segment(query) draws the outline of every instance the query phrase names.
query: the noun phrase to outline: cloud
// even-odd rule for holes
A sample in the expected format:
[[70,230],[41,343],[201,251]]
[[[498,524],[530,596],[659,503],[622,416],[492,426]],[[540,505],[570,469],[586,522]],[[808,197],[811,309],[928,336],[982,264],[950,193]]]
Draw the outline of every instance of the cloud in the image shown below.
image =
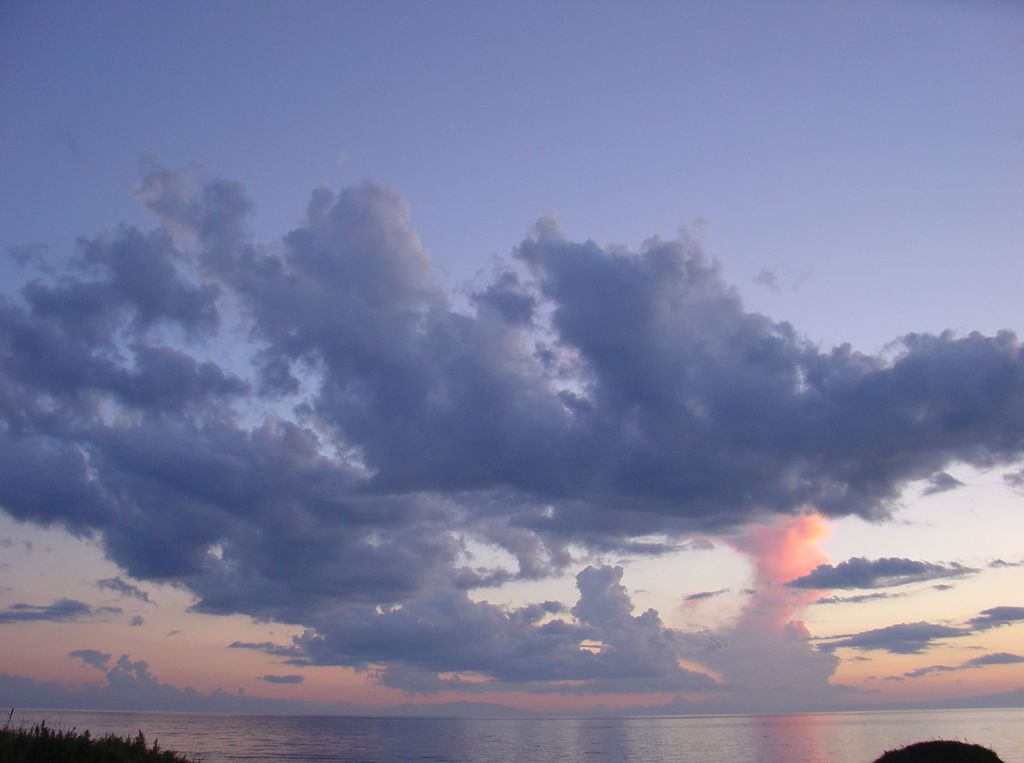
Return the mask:
[[683,603],[693,603],[717,597],[728,592],[731,589],[725,588],[712,591],[706,591],[690,594],[683,597]]
[[301,684],[304,680],[304,676],[296,674],[279,675],[268,674],[261,676],[258,678],[265,682],[277,684]]
[[957,666],[935,665],[919,668],[905,673],[898,677],[890,677],[890,680],[898,680],[918,678],[938,672],[952,672],[961,670],[978,668],[990,665],[1000,665],[1024,663],[1024,657],[1010,653],[1001,652],[984,655],[967,661]]
[[[358,627],[381,636],[382,679],[472,669],[473,657],[497,681],[523,681],[468,643],[463,654],[419,649],[437,632],[451,632],[457,644],[476,626],[500,645],[530,649],[555,682],[577,675],[586,687],[682,686],[701,681],[670,668],[678,639],[653,614],[611,624],[531,619],[534,609],[507,611],[472,601],[470,589],[568,572],[582,553],[668,553],[686,536],[728,534],[767,516],[799,517],[812,505],[825,516],[888,517],[904,487],[959,463],[985,467],[1019,461],[1024,452],[1024,357],[1014,334],[906,334],[886,356],[859,353],[846,344],[823,351],[792,326],[746,310],[736,291],[693,239],[649,240],[636,251],[567,240],[552,220],[543,219],[463,307],[450,301],[411,223],[411,211],[401,195],[372,181],[339,191],[317,188],[295,228],[264,244],[251,240],[246,190],[232,181],[198,177],[151,166],[138,193],[156,222],[150,230],[125,225],[82,238],[66,265],[26,276],[18,292],[0,297],[0,507],[13,518],[94,538],[132,581],[173,583],[189,589],[200,612],[245,615],[304,626],[317,660],[371,661]],[[630,661],[623,646],[579,656],[578,641],[594,630],[621,639],[630,628],[650,648]],[[475,566],[468,554],[478,544],[509,554],[509,564]],[[595,596],[584,577],[581,598]]]
[[990,665],[1011,664],[1016,664],[1024,662],[1024,657],[1018,655],[1002,652],[984,655],[970,660],[963,665],[966,667],[978,667]]
[[781,518],[770,524],[752,526],[745,534],[730,541],[735,548],[751,558],[756,584],[739,617],[732,626],[705,638],[694,635],[694,655],[698,662],[720,673],[729,694],[729,706],[743,712],[758,712],[781,708],[795,709],[806,705],[829,706],[840,701],[846,691],[844,687],[831,684],[830,679],[840,661],[834,654],[814,648],[807,627],[799,618],[800,611],[811,601],[810,595],[785,588],[784,581],[809,570],[827,558],[821,546],[830,534],[828,523],[820,515],[808,514],[803,516]]
[[945,565],[893,557],[871,560],[861,557],[855,557],[836,565],[821,564],[809,573],[787,582],[789,587],[805,589],[869,589],[896,586],[936,579],[965,577],[979,571],[956,563]]
[[277,700],[246,695],[241,692],[227,692],[219,688],[207,694],[189,687],[180,689],[162,681],[150,671],[148,663],[141,660],[132,660],[129,655],[121,655],[113,664],[109,664],[110,654],[88,649],[71,653],[105,673],[103,683],[71,688],[14,675],[0,673],[0,695],[18,698],[20,706],[39,708],[80,708],[122,710],[127,707],[142,711],[223,712],[246,713],[324,713],[343,714],[357,712],[367,713],[369,709],[346,703],[319,705],[290,700]]
[[989,563],[989,567],[994,569],[1003,568],[1009,568],[1013,567],[1024,566],[1024,560],[1019,560],[1015,562],[1008,562],[1000,558],[997,558]]
[[765,267],[761,269],[754,279],[754,283],[764,287],[776,293],[782,292],[779,282],[778,272],[774,269]]
[[788,271],[780,272],[777,268],[763,267],[752,280],[755,285],[765,288],[777,294],[781,294],[784,286],[792,290],[798,290],[811,274],[810,270],[805,268],[795,271]]
[[1014,606],[1000,606],[984,610],[976,617],[970,620],[969,624],[976,629],[983,630],[1013,623],[1024,621],[1024,607]]
[[268,654],[282,656],[291,656],[297,653],[294,646],[278,645],[271,642],[251,642],[233,641],[228,648],[243,649],[248,649],[262,652]]
[[[295,644],[313,664],[347,665],[362,670],[373,664],[388,666],[379,676],[384,684],[422,693],[454,688],[470,691],[559,691],[569,693],[702,690],[716,685],[708,676],[681,668],[679,662],[690,646],[683,634],[664,625],[655,609],[632,615],[633,605],[621,581],[622,567],[590,567],[578,573],[576,580],[580,595],[571,612],[576,621],[549,617],[564,608],[558,601],[507,609],[472,600],[461,590],[439,591],[392,608],[350,607],[316,623],[316,630],[296,638]],[[437,678],[440,673],[470,674],[481,678],[472,680]],[[265,651],[264,645],[251,645]]]
[[889,676],[884,680],[895,681],[900,681],[909,678],[918,678],[935,673],[946,672],[951,672],[960,669],[959,667],[942,665],[933,665],[913,670],[905,673],[901,676]]
[[817,599],[812,603],[819,604],[837,604],[860,603],[884,599],[901,598],[906,594],[883,592],[875,592],[877,593],[864,594],[849,596],[828,596]]
[[1024,468],[1023,468],[1016,472],[1004,474],[1003,478],[1007,485],[1011,488],[1018,491],[1024,490]]
[[970,635],[973,631],[965,629],[924,622],[897,624],[842,637],[819,641],[819,648],[825,651],[831,652],[838,648],[850,648],[862,650],[882,650],[894,654],[908,655],[922,653],[934,643],[943,639],[960,637]]
[[141,616],[137,615],[132,617],[129,623],[130,627],[138,627],[144,625],[145,619]]
[[960,488],[964,486],[963,482],[955,478],[945,471],[939,471],[929,477],[928,480],[929,484],[923,489],[923,495],[927,496]]
[[46,272],[51,272],[47,260],[48,247],[40,243],[10,246],[5,249],[5,256],[22,268],[34,267]]
[[118,576],[111,578],[97,580],[97,586],[102,590],[109,590],[122,596],[126,596],[137,599],[143,602],[152,603],[147,592],[128,582]]
[[69,656],[75,658],[80,659],[88,665],[99,670],[106,671],[112,655],[108,653],[103,652],[93,649],[80,649],[69,652]]
[[[895,654],[921,654],[934,643],[946,638],[963,637],[992,628],[1024,621],[1024,607],[1001,606],[980,611],[978,616],[968,620],[963,626],[958,627],[922,622],[897,624],[850,635],[838,636],[819,640],[819,648],[830,652],[842,647],[864,650],[883,650]],[[960,669],[964,667],[976,667],[988,664],[1007,664],[1018,660],[1012,655],[999,653],[973,659],[958,667],[936,666],[919,669],[920,673],[906,674],[906,677],[918,677],[927,673]]]
[[110,607],[104,607],[94,608],[84,602],[67,598],[61,598],[48,605],[34,605],[19,603],[9,606],[6,610],[0,611],[0,624],[41,621],[58,622],[69,622],[92,619],[109,614],[116,614],[121,612],[120,608]]

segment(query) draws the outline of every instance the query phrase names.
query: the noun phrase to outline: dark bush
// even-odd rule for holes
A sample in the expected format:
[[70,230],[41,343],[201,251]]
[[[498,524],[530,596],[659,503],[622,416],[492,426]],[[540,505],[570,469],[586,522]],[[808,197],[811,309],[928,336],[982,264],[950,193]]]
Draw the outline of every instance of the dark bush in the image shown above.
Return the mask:
[[888,751],[873,763],[1004,763],[993,751],[980,745],[954,741],[936,740],[916,743],[902,748]]
[[122,738],[112,735],[93,738],[88,730],[80,733],[73,729],[66,731],[49,729],[44,722],[33,726],[29,729],[0,729],[0,763],[194,763],[190,759],[177,753],[161,750],[156,742],[149,748],[141,729],[135,738]]

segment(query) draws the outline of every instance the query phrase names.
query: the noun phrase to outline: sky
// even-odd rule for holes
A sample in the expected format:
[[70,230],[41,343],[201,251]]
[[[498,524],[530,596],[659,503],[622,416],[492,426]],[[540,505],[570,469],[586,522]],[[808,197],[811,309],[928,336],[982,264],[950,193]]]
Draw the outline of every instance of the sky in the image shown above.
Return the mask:
[[0,3],[0,703],[45,707],[356,713],[712,713],[1024,703],[1024,360],[1020,287],[1024,276],[1024,8],[1012,2],[736,1],[718,3],[222,2]]

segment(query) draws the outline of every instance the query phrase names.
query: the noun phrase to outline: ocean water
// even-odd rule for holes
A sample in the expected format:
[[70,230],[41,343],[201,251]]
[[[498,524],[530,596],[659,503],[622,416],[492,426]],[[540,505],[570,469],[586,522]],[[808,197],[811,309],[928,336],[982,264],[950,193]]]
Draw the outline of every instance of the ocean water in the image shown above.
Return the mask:
[[15,711],[13,724],[27,726],[45,719],[49,727],[126,735],[142,730],[150,742],[158,738],[162,748],[178,750],[207,763],[251,761],[337,762],[342,761],[447,761],[457,762],[556,761],[563,763],[698,761],[706,763],[774,762],[799,763],[868,763],[887,749],[926,739],[958,739],[990,746],[1008,763],[1024,763],[1024,709],[974,709],[968,710],[866,712],[694,717],[491,719],[288,716],[55,711]]

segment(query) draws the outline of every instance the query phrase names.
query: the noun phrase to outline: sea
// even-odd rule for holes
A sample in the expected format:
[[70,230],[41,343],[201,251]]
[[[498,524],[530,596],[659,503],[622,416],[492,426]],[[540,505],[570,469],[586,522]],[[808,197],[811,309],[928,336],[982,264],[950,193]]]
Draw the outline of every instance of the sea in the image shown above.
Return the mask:
[[883,711],[793,714],[663,717],[488,719],[394,717],[291,716],[15,710],[11,726],[28,726],[44,720],[50,728],[134,736],[141,729],[150,743],[158,738],[161,748],[176,750],[205,763],[232,763],[238,761],[346,762],[353,761],[436,761],[501,763],[511,761],[574,763],[692,761],[707,763],[869,763],[888,749],[927,739],[956,739],[990,746],[1006,763],[1024,763],[1024,708],[921,711]]

